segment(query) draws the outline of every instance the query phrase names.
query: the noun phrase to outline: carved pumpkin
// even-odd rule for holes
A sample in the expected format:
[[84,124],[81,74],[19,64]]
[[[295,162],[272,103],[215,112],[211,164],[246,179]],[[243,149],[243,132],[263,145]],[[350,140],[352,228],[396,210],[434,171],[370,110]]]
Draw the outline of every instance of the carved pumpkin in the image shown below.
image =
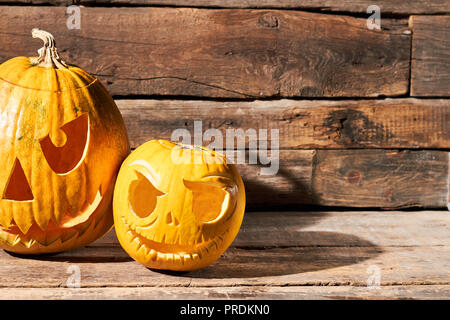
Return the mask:
[[52,34],[33,28],[32,36],[44,40],[44,47],[39,50],[40,56],[36,58],[17,57],[0,64],[0,193],[0,246],[9,251],[27,254],[57,252],[83,246],[97,239],[111,228],[113,223],[112,208],[112,197],[116,175],[122,161],[129,153],[129,144],[122,117],[112,98],[98,80],[80,68],[67,65],[59,58]]
[[196,270],[213,263],[230,245],[238,232],[243,218],[245,207],[245,194],[243,182],[236,168],[226,163],[225,157],[221,154],[205,148],[178,144],[162,140],[152,140],[142,145],[129,155],[122,165],[118,176],[113,199],[115,228],[119,241],[126,252],[134,259],[149,268],[182,271]]

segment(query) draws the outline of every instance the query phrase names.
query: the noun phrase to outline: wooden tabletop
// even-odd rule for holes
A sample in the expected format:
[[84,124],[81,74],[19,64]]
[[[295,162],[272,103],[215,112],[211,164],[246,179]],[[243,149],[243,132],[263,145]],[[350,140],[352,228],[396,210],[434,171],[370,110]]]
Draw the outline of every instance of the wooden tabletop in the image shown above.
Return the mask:
[[[104,237],[85,248],[53,255],[30,257],[13,255],[2,251],[0,255],[0,298],[5,299],[235,299],[247,298],[262,299],[335,299],[354,298],[371,299],[375,298],[392,299],[406,298],[437,299],[450,299],[450,213],[446,211],[350,211],[334,212],[322,211],[318,212],[256,212],[246,213],[241,231],[229,250],[214,264],[204,269],[188,273],[157,272],[146,268],[131,259],[120,247],[113,230]],[[67,288],[77,284],[76,279],[79,271],[80,288]]]

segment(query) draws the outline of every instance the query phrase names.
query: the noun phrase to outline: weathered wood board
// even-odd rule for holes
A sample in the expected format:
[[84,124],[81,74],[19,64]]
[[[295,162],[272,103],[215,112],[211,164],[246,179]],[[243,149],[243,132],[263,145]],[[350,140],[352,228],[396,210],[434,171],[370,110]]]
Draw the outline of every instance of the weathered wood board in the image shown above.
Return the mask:
[[[316,164],[313,171],[313,188],[317,201],[323,205],[338,206],[367,206],[392,208],[399,207],[447,207],[445,193],[448,199],[448,175],[444,173],[448,168],[448,152],[426,153],[421,152],[388,150],[384,151],[372,150],[361,150],[357,152],[350,150],[331,150],[329,151],[318,151],[316,157]],[[439,202],[434,199],[436,193],[444,195]],[[429,192],[432,185],[434,190]],[[442,171],[440,174],[435,171]]]
[[449,188],[448,183],[449,157],[448,152],[442,151],[352,150],[279,150],[280,161],[279,170],[276,175],[261,175],[261,165],[237,164],[238,169],[243,177],[246,188],[247,200],[247,209],[252,210],[266,210],[270,208],[300,208],[304,204],[335,206],[393,208],[418,207],[427,207],[438,208],[447,206]]
[[[262,175],[260,170],[268,165],[248,164],[249,154],[245,152],[245,164],[235,163],[244,180],[247,204],[247,210],[292,209],[301,210],[310,205],[329,206],[389,208],[443,208],[447,207],[449,188],[448,183],[449,155],[446,151],[376,150],[360,150],[279,150],[279,168],[275,175]],[[237,159],[236,151],[233,159]]]
[[363,287],[341,286],[246,286],[220,287],[127,287],[85,288],[0,288],[0,299],[29,300],[35,299],[44,300],[64,300],[68,299],[85,300],[103,299],[112,300],[120,299],[145,300],[199,300],[212,299],[216,300],[235,299],[253,299],[262,300],[266,299],[277,300],[283,299],[294,300],[356,299],[373,300],[378,299],[391,300],[419,299],[423,300],[450,299],[450,285],[394,285],[390,286],[375,287],[370,289]]
[[[136,147],[151,139],[170,139],[175,129],[187,129],[194,135],[194,120],[202,121],[200,130],[218,129],[225,139],[228,129],[256,130],[267,130],[269,139],[271,129],[279,129],[279,149],[302,148],[443,148],[450,149],[450,100],[442,99],[410,99],[357,100],[334,101],[318,100],[279,100],[244,102],[240,101],[235,102],[231,101],[224,102],[187,100],[116,100],[125,120],[132,146]],[[264,135],[248,135],[246,148],[252,148],[251,144]]]
[[[241,228],[239,237],[234,242],[234,246],[240,248],[273,248],[318,246],[322,247],[345,246],[353,247],[371,245],[375,245],[379,247],[413,246],[450,246],[450,235],[447,234],[449,225],[446,219],[450,214],[443,211],[348,211],[281,212],[248,212]],[[117,242],[115,235],[112,231],[100,242],[113,244]],[[353,236],[338,237],[339,234]],[[367,240],[362,242],[361,238]]]
[[429,96],[433,97],[440,96],[450,96],[450,16],[414,16],[409,19],[413,32],[411,84],[411,96]]
[[262,167],[267,167],[260,164],[252,165],[248,164],[249,157],[247,152],[245,157],[247,164],[242,164],[236,163],[238,169],[244,180],[246,196],[246,206],[247,210],[265,210],[277,208],[298,208],[303,205],[320,205],[320,201],[315,197],[315,191],[312,186],[313,180],[313,168],[315,164],[314,160],[316,156],[316,152],[312,150],[291,151],[287,150],[279,150],[279,169],[276,175],[261,175],[261,171]]
[[170,95],[230,98],[287,97],[368,97],[404,95],[408,92],[411,36],[406,20],[383,19],[384,27],[382,31],[368,30],[365,19],[346,16],[327,15],[289,10],[202,9],[178,8],[81,8],[81,29],[70,30],[66,27],[67,17],[65,7],[46,7],[2,6],[0,13],[0,32],[2,39],[0,50],[0,61],[20,55],[35,55],[42,43],[31,38],[31,28],[38,27],[53,33],[62,57],[67,61],[80,66],[101,79],[113,95]]
[[[291,148],[377,148],[450,147],[450,109],[448,100],[387,99],[372,101],[295,101],[291,100],[242,102],[187,101],[179,100],[116,100],[124,117],[133,148],[151,139],[170,139],[175,129],[187,129],[192,139],[186,143],[194,143],[194,120],[201,120],[201,133],[211,128],[218,129],[225,140],[228,129],[267,129],[269,139],[271,129],[279,129],[279,169],[276,175],[261,175],[262,164],[249,164],[249,151],[244,154],[245,163],[237,163],[245,182],[249,210],[282,207],[293,207],[306,204],[336,206],[397,208],[402,207],[446,207],[448,199],[448,151],[404,151],[372,149],[328,150],[287,150]],[[254,146],[253,142],[259,143],[260,135],[248,135],[244,149]],[[205,138],[204,145],[208,145],[211,140]],[[237,140],[234,146],[238,149]]]
[[[214,264],[204,269],[188,273],[176,273],[158,272],[147,269],[131,259],[120,247],[113,232],[85,248],[58,254],[30,258],[0,252],[0,274],[9,276],[2,277],[0,297],[33,298],[41,294],[49,298],[80,298],[82,294],[91,298],[122,298],[143,299],[180,298],[181,293],[192,294],[191,299],[226,298],[341,298],[345,297],[376,298],[449,298],[450,242],[450,215],[443,211],[375,213],[377,212],[294,212],[246,213],[242,229],[232,247]],[[68,267],[76,265],[81,269],[81,289],[66,289],[67,281],[71,273]],[[380,288],[366,287],[370,282],[374,274],[379,275]]]
[[[344,12],[349,12],[359,14],[364,14],[369,6],[375,4],[370,0],[345,0],[339,1],[325,0],[241,0],[3,0],[2,3],[68,5],[75,3],[82,5],[119,5],[150,6],[154,5],[165,6],[199,7],[236,8],[284,8],[289,9],[312,10],[327,12],[333,11]],[[427,14],[446,13],[450,12],[450,4],[444,0],[405,0],[401,1],[383,0],[379,0],[375,3],[381,8],[381,14]]]
[[[259,250],[275,248],[302,247],[350,247],[367,246],[390,247],[439,246],[450,246],[450,237],[447,233],[449,225],[446,219],[450,214],[445,211],[372,211],[276,211],[246,212],[239,234],[233,243],[233,247],[240,249],[248,249]],[[118,243],[114,230],[110,232],[90,246],[111,246]],[[353,235],[338,238],[339,234]]]

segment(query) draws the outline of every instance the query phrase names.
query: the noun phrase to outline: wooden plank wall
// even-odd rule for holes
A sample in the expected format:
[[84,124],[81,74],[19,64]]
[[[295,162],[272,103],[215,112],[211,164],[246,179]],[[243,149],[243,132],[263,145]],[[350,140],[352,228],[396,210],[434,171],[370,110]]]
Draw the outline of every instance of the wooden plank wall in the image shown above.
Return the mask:
[[[80,66],[99,78],[115,98],[125,118],[133,148],[149,139],[162,138],[169,139],[176,128],[185,128],[192,131],[195,120],[202,120],[203,130],[215,128],[224,134],[227,129],[279,129],[280,167],[277,175],[265,176],[260,174],[261,165],[238,165],[246,184],[249,209],[289,208],[299,210],[310,205],[377,208],[443,208],[449,203],[450,86],[450,2],[437,0],[377,1],[381,11],[381,30],[368,30],[366,9],[373,1],[287,0],[247,0],[148,0],[74,1],[81,6],[81,29],[68,29],[66,7],[74,2],[67,0],[5,0],[0,7],[0,62],[19,55],[33,56],[42,43],[31,38],[31,29],[36,26],[55,34],[61,56],[67,61]],[[246,143],[247,149],[252,141],[251,136]]]

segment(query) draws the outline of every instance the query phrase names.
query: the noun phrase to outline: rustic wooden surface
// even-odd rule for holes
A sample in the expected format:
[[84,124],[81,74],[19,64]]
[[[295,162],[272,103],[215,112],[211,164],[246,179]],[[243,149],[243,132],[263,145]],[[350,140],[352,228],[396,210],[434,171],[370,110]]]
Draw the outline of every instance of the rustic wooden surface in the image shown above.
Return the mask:
[[[312,187],[320,204],[332,206],[383,207],[393,208],[404,207],[446,207],[445,194],[449,195],[448,177],[445,173],[448,168],[448,152],[433,151],[429,153],[420,152],[388,150],[384,151],[370,150],[361,150],[357,153],[351,150],[335,150],[331,151],[318,151],[313,173],[313,180]],[[439,201],[434,197],[438,194],[444,195]],[[434,174],[435,170],[445,172]]]
[[0,32],[2,39],[0,50],[0,61],[19,55],[34,55],[42,43],[31,38],[31,28],[38,27],[53,33],[62,57],[68,62],[81,66],[101,79],[113,95],[170,95],[227,98],[298,97],[368,97],[404,95],[408,92],[411,36],[406,19],[402,20],[385,19],[383,31],[373,31],[368,29],[364,18],[328,15],[288,10],[269,10],[166,8],[82,8],[81,13],[82,26],[80,30],[69,30],[66,26],[67,18],[64,7],[39,7],[3,6],[0,12]]
[[[279,129],[279,149],[312,148],[433,148],[450,149],[450,99],[412,99],[402,99],[325,101],[321,100],[279,100],[244,102],[240,101],[229,101],[223,102],[187,100],[116,100],[126,123],[132,147],[136,147],[148,140],[157,138],[170,140],[174,129],[188,129],[192,135],[194,131],[193,121],[198,120],[202,121],[202,131],[212,128],[220,130],[224,138],[228,129],[255,129],[253,130],[266,129],[270,138],[270,129]],[[250,135],[246,148],[255,139]]]
[[[241,231],[230,249],[214,264],[202,270],[188,273],[166,273],[149,270],[130,259],[118,244],[113,231],[103,238],[85,248],[59,254],[30,258],[9,254],[5,252],[0,252],[1,298],[40,298],[63,299],[78,298],[177,299],[181,298],[196,299],[258,298],[285,299],[320,298],[324,299],[351,298],[371,299],[376,298],[397,299],[401,298],[450,299],[449,281],[450,259],[450,215],[443,211],[395,212],[331,212],[286,212],[246,213]],[[70,273],[67,268],[72,265],[78,266],[81,271],[81,289],[70,289],[65,287]],[[367,287],[367,280],[374,272],[379,272],[381,286],[377,288]]]
[[409,20],[413,30],[412,63],[411,86],[411,95],[416,96],[429,96],[433,97],[440,96],[450,96],[450,16],[432,16],[428,17],[422,16],[414,16]]
[[[132,146],[136,147],[148,140],[159,138],[170,140],[174,129],[186,129],[193,135],[193,120],[202,120],[202,132],[211,128],[219,129],[225,138],[227,129],[280,129],[280,168],[276,176],[265,176],[260,174],[261,164],[249,165],[248,151],[245,156],[246,162],[238,165],[246,186],[248,210],[286,207],[295,208],[304,204],[313,205],[396,208],[407,207],[446,207],[449,195],[448,174],[448,151],[372,150],[288,150],[292,148],[367,148],[424,147],[449,148],[450,136],[449,119],[450,106],[448,100],[387,99],[374,101],[295,101],[291,100],[242,102],[189,101],[185,100],[116,100],[125,120]],[[244,148],[249,148],[254,140],[250,137]],[[211,142],[206,140],[204,146]]]
[[247,153],[247,164],[236,164],[243,178],[246,188],[248,210],[263,210],[281,208],[301,209],[304,204],[336,206],[392,208],[420,207],[437,208],[447,206],[449,191],[448,179],[449,161],[449,153],[445,151],[379,150],[363,150],[279,150],[280,168],[277,175],[269,175],[265,176],[260,174],[261,165],[249,165]]
[[367,300],[382,299],[390,300],[421,299],[450,299],[450,285],[396,285],[384,286],[379,289],[373,288],[345,286],[256,286],[210,287],[131,287],[81,288],[74,289],[62,288],[8,288],[0,288],[0,297],[6,296],[10,299],[23,299],[27,300],[34,299],[52,300],[63,299],[91,300],[96,299],[111,299],[174,300],[237,299],[269,299],[274,300],[289,299],[299,300],[350,299],[363,299]]
[[[306,10],[314,10],[324,12],[348,12],[360,14],[365,14],[368,7],[374,4],[372,0],[343,0],[339,1],[327,0],[226,0],[2,0],[3,3],[20,4],[40,4],[63,5],[70,5],[74,3],[87,6],[92,5],[119,5],[150,6],[154,5],[165,6],[200,7],[235,8],[280,8]],[[450,12],[450,4],[444,0],[405,0],[401,1],[383,0],[378,0],[376,3],[380,8],[382,14],[427,14],[446,13]]]

